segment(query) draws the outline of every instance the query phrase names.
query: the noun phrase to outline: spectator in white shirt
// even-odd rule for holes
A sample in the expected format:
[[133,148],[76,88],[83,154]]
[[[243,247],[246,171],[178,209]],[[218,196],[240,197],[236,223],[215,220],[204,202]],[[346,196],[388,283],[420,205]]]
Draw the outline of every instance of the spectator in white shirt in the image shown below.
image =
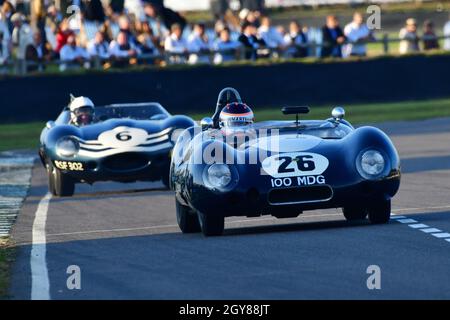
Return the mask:
[[374,38],[371,31],[364,22],[364,18],[362,14],[356,11],[353,16],[353,21],[345,26],[344,33],[349,43],[344,46],[343,55],[346,56],[367,56],[367,48],[366,43]]
[[109,50],[109,45],[107,41],[106,41],[103,33],[99,31],[97,31],[95,35],[94,39],[90,40],[87,45],[87,51],[88,53],[90,58],[94,58],[107,59],[110,57]]
[[276,49],[280,50],[285,48],[285,43],[282,35],[277,29],[277,28],[271,26],[271,22],[270,18],[265,16],[261,20],[261,25],[258,29],[258,33],[261,39],[262,38],[263,39],[267,47],[271,49]]
[[230,35],[230,30],[227,26],[220,31],[219,35],[219,39],[214,43],[213,48],[217,52],[214,57],[214,63],[217,64],[237,60],[235,59],[239,57],[241,45],[240,41],[235,41],[231,40]]
[[205,24],[199,23],[194,25],[193,31],[191,35],[189,36],[188,41],[188,51],[191,52],[189,59],[189,63],[193,64],[200,63],[210,63],[210,59],[209,55],[211,47],[211,44],[206,33],[206,29]]
[[405,27],[401,29],[399,33],[399,37],[401,40],[399,46],[399,50],[400,54],[404,54],[417,52],[420,50],[419,45],[419,38],[417,34],[417,23],[414,18],[407,19]]
[[141,53],[139,50],[129,38],[126,32],[122,31],[118,33],[117,38],[110,43],[109,49],[109,53],[113,61],[114,67],[124,67],[130,64],[135,64],[137,55]]
[[20,13],[14,13],[11,17],[11,21],[14,26],[11,37],[12,41],[12,45],[16,48],[16,55],[17,59],[21,60],[25,59],[25,54],[26,48],[29,44],[33,42],[33,33],[31,27],[26,23],[26,19],[24,15]]
[[7,48],[9,52],[10,48],[11,35],[9,31],[8,24],[8,22],[6,18],[2,13],[0,10],[0,34],[2,34],[2,42],[0,42],[0,47]]
[[296,21],[291,21],[289,25],[289,33],[285,35],[284,39],[286,46],[288,46],[287,52],[288,57],[292,57],[296,58],[303,57],[308,57],[308,47],[306,46],[308,42],[308,38],[306,34],[302,30],[301,25]]
[[445,25],[443,31],[445,37],[449,37],[444,40],[444,49],[446,50],[450,50],[450,18],[449,20]]
[[10,55],[10,40],[9,31],[7,27],[2,28],[2,25],[0,20],[0,66],[6,63]]
[[165,51],[169,53],[176,54],[170,58],[172,63],[184,63],[186,60],[184,56],[188,51],[187,42],[182,37],[182,27],[178,24],[174,24],[171,28],[171,32],[170,36],[166,38],[164,47]]
[[90,67],[89,66],[89,62],[87,60],[89,57],[87,53],[83,47],[77,46],[75,36],[72,34],[68,36],[66,44],[61,48],[60,53],[60,58],[64,63],[60,64],[60,71],[64,71],[70,68],[77,68],[82,65],[86,68]]

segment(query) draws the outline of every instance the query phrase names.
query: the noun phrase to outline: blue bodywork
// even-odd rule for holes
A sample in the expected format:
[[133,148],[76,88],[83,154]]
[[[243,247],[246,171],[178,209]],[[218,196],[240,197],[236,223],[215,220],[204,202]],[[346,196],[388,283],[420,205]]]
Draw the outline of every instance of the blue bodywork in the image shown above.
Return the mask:
[[[216,128],[200,132],[194,128],[187,129],[182,135],[174,149],[171,167],[171,185],[180,203],[204,214],[227,216],[257,216],[267,214],[278,216],[295,216],[305,210],[325,208],[358,207],[362,208],[376,204],[381,201],[389,201],[398,191],[401,177],[399,156],[390,139],[379,129],[367,126],[355,129],[346,121],[337,122],[331,119],[322,121],[301,121],[298,127],[294,121],[274,121],[255,124],[255,128],[277,129],[281,152],[276,152],[281,157],[285,154],[297,154],[308,153],[323,156],[329,161],[326,170],[319,175],[299,176],[292,175],[287,179],[273,177],[269,174],[263,174],[263,160],[258,158],[260,137],[238,147],[214,139]],[[225,189],[212,188],[206,183],[205,172],[211,164],[199,161],[208,149],[223,150],[223,163],[229,159],[234,159],[230,165],[234,182]],[[377,179],[365,179],[357,170],[358,158],[362,152],[369,149],[381,152],[387,161],[383,174]],[[298,146],[288,152],[283,152],[283,146],[296,139]],[[336,137],[329,133],[343,131],[343,137]],[[251,164],[244,159],[258,159],[255,163]],[[271,157],[275,153],[268,151],[265,157]],[[194,137],[191,139],[181,139],[185,136]],[[323,128],[318,132],[314,128]],[[314,142],[310,147],[305,145]]]
[[[100,107],[96,107],[96,122],[90,125],[80,127],[70,124],[70,111],[65,108],[55,122],[48,122],[41,134],[39,154],[42,162],[47,168],[51,166],[56,167],[64,174],[73,178],[75,182],[116,181],[126,182],[159,180],[167,175],[176,132],[195,125],[194,121],[188,117],[180,115],[171,116],[161,105],[154,103],[142,103],[140,104],[112,105]],[[78,143],[79,151],[74,155],[69,157],[61,155],[56,148],[58,140],[65,137],[70,137]],[[139,133],[140,140],[133,144],[127,141],[118,140],[125,136],[132,141],[134,133]]]

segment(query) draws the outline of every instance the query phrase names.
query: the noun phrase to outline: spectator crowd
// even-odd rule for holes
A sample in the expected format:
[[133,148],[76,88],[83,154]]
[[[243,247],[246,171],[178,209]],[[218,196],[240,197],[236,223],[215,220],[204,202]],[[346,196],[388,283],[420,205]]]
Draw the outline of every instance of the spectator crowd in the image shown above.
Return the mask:
[[[57,61],[61,71],[76,68],[91,68],[95,65],[106,69],[112,67],[124,67],[135,64],[155,64],[160,65],[182,63],[194,64],[201,63],[211,63],[218,64],[239,59],[253,60],[266,57],[300,58],[311,56],[330,57],[367,56],[367,43],[376,40],[373,31],[369,29],[362,14],[357,12],[353,15],[353,19],[341,28],[340,22],[336,16],[329,15],[321,29],[304,26],[299,21],[293,20],[286,26],[274,26],[270,18],[264,15],[260,5],[254,4],[262,1],[243,1],[240,12],[235,13],[229,10],[218,11],[214,25],[199,23],[190,26],[182,15],[164,6],[160,0],[81,0],[75,1],[53,0],[31,1],[23,0],[0,0],[0,68],[13,61],[26,62],[25,67],[27,71],[43,70],[46,62]],[[409,18],[399,33],[399,53],[404,54],[427,50],[440,49],[433,22],[425,20],[420,36],[416,19]],[[450,37],[450,21],[444,26],[444,35]],[[450,51],[450,39],[445,39],[444,48]],[[220,5],[220,1],[216,1],[216,7]]]

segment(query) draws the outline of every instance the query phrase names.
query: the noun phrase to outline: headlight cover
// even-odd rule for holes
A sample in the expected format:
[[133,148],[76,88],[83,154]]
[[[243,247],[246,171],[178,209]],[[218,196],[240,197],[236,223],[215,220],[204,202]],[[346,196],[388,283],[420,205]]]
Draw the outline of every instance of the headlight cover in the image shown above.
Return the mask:
[[380,152],[376,150],[370,149],[361,152],[357,159],[357,168],[361,176],[366,179],[373,180],[381,177],[385,171],[386,165],[386,159],[384,155]]
[[219,189],[221,190],[230,188],[233,184],[233,175],[232,171],[228,165],[224,164],[211,164],[205,171],[204,179],[208,188]]
[[57,141],[56,146],[56,151],[58,155],[65,157],[72,157],[78,153],[79,149],[79,144],[77,140],[75,138],[71,137],[62,137]]
[[177,141],[179,137],[184,131],[184,129],[176,129],[172,131],[170,138],[173,144],[174,142],[174,145]]

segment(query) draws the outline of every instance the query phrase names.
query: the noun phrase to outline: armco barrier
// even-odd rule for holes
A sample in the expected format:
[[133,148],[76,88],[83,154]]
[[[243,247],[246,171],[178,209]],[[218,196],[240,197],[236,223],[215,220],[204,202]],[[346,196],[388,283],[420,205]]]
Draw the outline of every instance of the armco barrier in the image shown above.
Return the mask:
[[4,78],[0,80],[0,122],[21,122],[54,119],[61,109],[69,100],[69,93],[89,96],[97,104],[128,102],[159,101],[172,113],[202,112],[213,111],[217,95],[220,89],[226,86],[232,86],[238,89],[246,102],[252,106],[257,115],[258,107],[293,105],[346,104],[356,102],[369,102],[396,101],[445,97],[450,96],[450,78],[447,71],[450,70],[450,55],[441,54],[428,56],[389,57],[372,60],[310,63],[287,63],[268,65],[257,65],[217,67],[210,66],[182,67],[129,72],[108,72],[79,75],[48,75]]

